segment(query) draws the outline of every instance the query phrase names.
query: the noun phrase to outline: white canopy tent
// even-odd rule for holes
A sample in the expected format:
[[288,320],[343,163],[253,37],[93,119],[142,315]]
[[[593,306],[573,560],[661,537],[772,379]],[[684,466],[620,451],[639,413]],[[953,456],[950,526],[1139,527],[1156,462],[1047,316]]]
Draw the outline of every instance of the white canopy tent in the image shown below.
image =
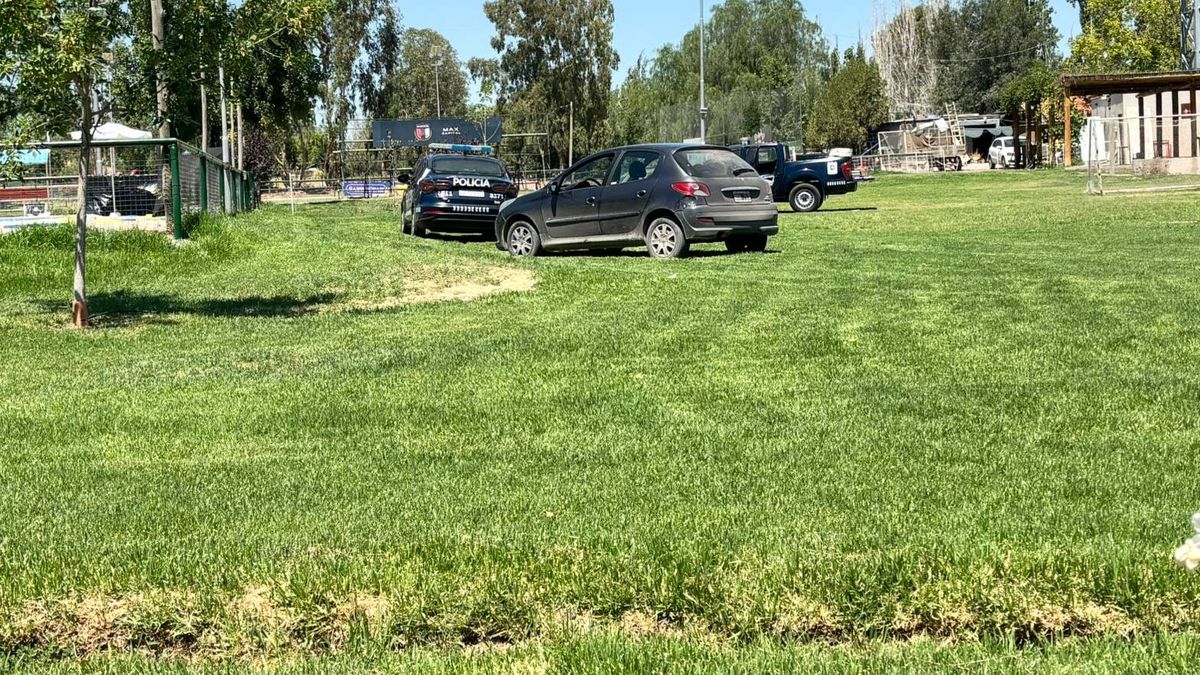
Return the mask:
[[[92,139],[104,141],[113,140],[133,140],[148,139],[154,137],[151,132],[136,129],[114,122],[107,122],[97,127],[93,132]],[[72,131],[69,136],[74,140],[80,140],[82,136],[82,131]]]
[[[106,122],[93,129],[92,140],[97,141],[113,141],[149,139],[154,135],[150,132],[136,129],[114,122]],[[110,183],[112,193],[112,205],[116,206],[116,193],[115,176],[117,172],[114,149],[109,147]],[[81,140],[83,131],[72,131],[69,136],[74,140]],[[97,154],[97,164],[99,165],[99,154]],[[114,210],[114,215],[118,215]]]

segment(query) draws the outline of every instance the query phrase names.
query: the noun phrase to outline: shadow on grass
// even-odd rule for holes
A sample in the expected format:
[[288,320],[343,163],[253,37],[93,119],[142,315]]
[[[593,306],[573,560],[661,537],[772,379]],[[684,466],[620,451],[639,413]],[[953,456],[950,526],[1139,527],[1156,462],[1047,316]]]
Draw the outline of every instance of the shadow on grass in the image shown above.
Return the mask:
[[826,208],[820,209],[820,212],[824,212],[828,213],[835,212],[849,212],[872,211],[878,211],[878,207],[845,207],[843,208]]
[[[171,317],[181,315],[226,318],[238,317],[281,318],[303,316],[339,300],[340,296],[328,293],[302,297],[284,295],[270,296],[249,296],[236,298],[185,299],[171,294],[145,293],[118,291],[97,293],[89,297],[90,325],[97,328],[171,324],[175,322]],[[62,301],[47,301],[39,303],[48,311],[61,311]]]
[[425,233],[425,238],[433,240],[465,244],[472,243],[495,243],[495,238],[492,234],[469,233],[451,233],[431,232]]
[[[554,251],[547,251],[541,254],[547,257],[581,257],[604,258],[649,258],[647,251],[643,248],[634,247],[627,249],[581,249]],[[699,249],[692,248],[685,254],[684,258],[705,258],[750,255],[773,255],[779,253],[779,250],[770,249],[761,253],[743,252],[731,252],[723,248]]]

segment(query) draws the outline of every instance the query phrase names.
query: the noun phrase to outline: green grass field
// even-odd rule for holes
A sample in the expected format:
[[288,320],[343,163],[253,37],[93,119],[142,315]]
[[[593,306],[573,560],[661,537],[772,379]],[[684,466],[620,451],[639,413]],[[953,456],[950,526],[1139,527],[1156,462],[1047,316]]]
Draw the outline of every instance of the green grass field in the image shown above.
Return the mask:
[[1083,174],[998,172],[882,179],[812,215],[785,214],[770,253],[729,256],[713,245],[682,261],[650,261],[642,251],[513,261],[487,243],[401,238],[396,217],[378,204],[306,206],[294,217],[282,206],[200,226],[185,247],[146,233],[111,233],[91,238],[92,331],[67,329],[71,250],[69,229],[29,229],[0,240],[0,668],[57,672],[266,669],[288,672],[382,669],[608,672],[615,670],[778,671],[1194,672],[1200,653],[1200,580],[1170,563],[1200,502],[1200,210],[1192,193],[1086,198]]

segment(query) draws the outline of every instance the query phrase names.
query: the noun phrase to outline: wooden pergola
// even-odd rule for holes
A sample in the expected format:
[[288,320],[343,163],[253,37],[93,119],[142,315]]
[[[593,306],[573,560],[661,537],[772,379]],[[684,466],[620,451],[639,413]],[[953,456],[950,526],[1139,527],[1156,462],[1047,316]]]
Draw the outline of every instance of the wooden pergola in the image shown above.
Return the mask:
[[[1071,97],[1094,97],[1117,94],[1136,94],[1140,98],[1153,95],[1158,97],[1156,110],[1162,111],[1162,97],[1163,93],[1190,92],[1192,115],[1200,110],[1197,106],[1197,91],[1200,87],[1200,71],[1175,71],[1167,72],[1115,74],[1064,74],[1060,81],[1064,91],[1064,120],[1065,128],[1064,159],[1067,166],[1072,163],[1071,132]],[[1192,117],[1192,137],[1197,138],[1196,118]],[[1177,95],[1174,103],[1179,104]]]

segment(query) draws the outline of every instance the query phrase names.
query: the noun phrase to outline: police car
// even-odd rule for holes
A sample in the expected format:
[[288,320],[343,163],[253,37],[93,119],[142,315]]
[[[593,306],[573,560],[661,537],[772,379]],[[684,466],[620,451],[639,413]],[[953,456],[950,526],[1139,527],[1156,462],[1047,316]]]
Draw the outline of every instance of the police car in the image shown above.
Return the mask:
[[403,232],[424,236],[428,231],[491,234],[501,205],[507,200],[517,196],[518,188],[503,163],[489,156],[444,152],[425,156],[415,165],[402,201]]

